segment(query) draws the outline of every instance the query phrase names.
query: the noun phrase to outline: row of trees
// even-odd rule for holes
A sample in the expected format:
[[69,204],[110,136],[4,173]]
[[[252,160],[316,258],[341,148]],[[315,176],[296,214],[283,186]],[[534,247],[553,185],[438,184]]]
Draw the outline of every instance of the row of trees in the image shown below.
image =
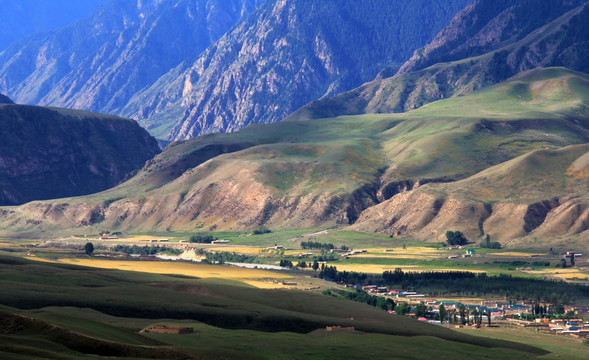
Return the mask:
[[501,248],[501,244],[498,242],[491,242],[489,233],[487,234],[484,241],[482,243],[481,241],[480,247],[483,248],[495,249],[499,249]]
[[482,296],[489,295],[502,296],[510,300],[531,300],[566,304],[572,301],[589,297],[589,287],[561,281],[516,277],[504,274],[489,276],[485,273],[477,273],[462,271],[430,272],[404,272],[399,268],[394,271],[386,271],[381,275],[368,275],[363,273],[340,271],[334,266],[322,266],[318,277],[338,282],[353,283],[368,283],[383,286],[396,287],[406,289],[417,289],[429,293],[433,296],[447,295],[468,296]]
[[121,252],[130,255],[130,254],[147,255],[154,255],[160,253],[164,253],[172,255],[179,255],[184,251],[180,249],[171,248],[163,246],[140,246],[134,245],[130,246],[126,245],[117,245],[112,249],[117,252]]
[[203,263],[216,264],[223,264],[227,262],[246,263],[252,263],[255,259],[255,257],[242,254],[238,254],[233,252],[206,252],[202,251],[206,258],[202,260]]
[[367,304],[385,310],[395,310],[395,304],[394,300],[380,296],[371,295],[366,292],[362,290],[351,291],[339,290],[325,290],[323,294],[334,296]]
[[302,241],[300,246],[304,249],[318,249],[329,250],[336,249],[334,245],[330,243],[324,243],[309,241]]
[[202,243],[209,244],[216,240],[218,240],[218,238],[213,236],[213,235],[206,233],[196,233],[198,234],[194,234],[189,237],[189,242],[192,243]]

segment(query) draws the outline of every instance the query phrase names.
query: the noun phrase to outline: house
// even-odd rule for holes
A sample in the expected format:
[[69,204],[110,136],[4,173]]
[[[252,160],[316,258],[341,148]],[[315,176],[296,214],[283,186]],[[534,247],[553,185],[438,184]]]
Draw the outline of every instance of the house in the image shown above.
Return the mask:
[[194,332],[194,327],[184,327],[173,325],[153,325],[141,330],[141,332],[156,333],[180,334],[188,334]]
[[210,243],[215,244],[225,244],[231,242],[228,240],[214,240]]
[[354,331],[355,329],[353,326],[349,327],[335,326],[326,326],[326,331]]

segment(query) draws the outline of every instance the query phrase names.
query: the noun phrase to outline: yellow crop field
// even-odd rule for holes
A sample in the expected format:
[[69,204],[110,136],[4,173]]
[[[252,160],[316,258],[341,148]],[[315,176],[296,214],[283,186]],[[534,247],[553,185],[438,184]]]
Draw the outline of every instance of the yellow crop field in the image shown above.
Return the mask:
[[[365,264],[337,264],[337,271],[350,271],[370,273],[378,274],[387,271],[393,271],[397,268],[400,268],[404,271],[422,272],[423,271],[431,271],[434,269],[420,269],[415,265],[387,265]],[[434,271],[467,271],[463,269],[447,268],[438,268]],[[469,272],[484,272],[486,271],[478,270],[468,269]]]
[[586,280],[589,279],[589,273],[579,268],[547,268],[549,269],[544,269],[540,271],[526,271],[527,273],[534,274],[542,274],[555,276],[560,278],[564,280],[569,280],[575,278],[582,279]]
[[208,246],[204,248],[205,250],[223,252],[234,252],[239,254],[250,255],[258,255],[263,248],[259,247],[243,246],[228,246],[208,247]]
[[487,255],[497,256],[501,256],[520,257],[526,257],[537,256],[546,255],[546,253],[536,253],[518,252],[497,252],[493,253],[488,253]]
[[230,266],[178,262],[164,261],[125,261],[113,260],[91,259],[60,259],[56,261],[46,260],[33,257],[27,257],[31,260],[54,262],[92,267],[124,270],[162,274],[178,274],[198,277],[203,278],[219,278],[237,280],[242,280],[279,279],[291,278],[292,276],[285,274],[265,270],[241,268]]
[[392,252],[388,253],[364,253],[353,255],[353,257],[364,258],[380,258],[403,259],[434,259],[442,257],[440,254],[429,254],[423,253],[419,254],[415,253],[413,254],[409,253],[395,253]]

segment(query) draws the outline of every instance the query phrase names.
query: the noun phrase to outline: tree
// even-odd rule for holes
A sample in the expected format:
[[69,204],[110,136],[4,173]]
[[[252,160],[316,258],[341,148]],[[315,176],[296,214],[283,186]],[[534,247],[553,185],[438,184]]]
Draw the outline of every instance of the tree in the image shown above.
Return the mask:
[[574,267],[575,263],[575,255],[576,254],[572,253],[570,255],[570,266],[573,267]]
[[447,243],[450,245],[465,245],[468,241],[462,232],[458,231],[447,231],[446,233]]
[[499,249],[501,248],[501,244],[498,242],[491,242],[490,239],[490,235],[488,234],[487,233],[485,239],[482,243],[481,241],[480,247],[482,248]]
[[485,312],[480,314],[484,314],[487,318],[488,325],[486,326],[490,327],[491,325],[491,312],[489,311]]
[[189,237],[189,242],[194,243],[212,243],[213,241],[218,239],[219,238],[212,236],[214,235],[203,233],[196,233],[198,234],[194,234]]
[[390,298],[386,298],[386,310],[394,310],[395,308],[395,302]]
[[395,313],[396,313],[403,316],[411,311],[409,310],[411,309],[409,304],[405,302],[404,302],[400,304],[398,304],[395,308]]
[[312,268],[315,272],[316,271],[319,269],[319,265],[316,259],[313,263]]
[[447,316],[447,310],[446,310],[444,305],[442,303],[439,307],[439,314],[441,323],[442,323],[446,320]]
[[91,242],[87,242],[89,243],[86,243],[84,249],[86,254],[91,256],[93,254],[94,248],[93,244]]
[[296,266],[303,269],[307,267],[307,265],[305,261],[299,261],[297,265]]
[[262,225],[253,231],[253,235],[259,235],[264,234],[271,233],[271,230]]
[[559,304],[554,307],[554,314],[563,314],[565,313],[565,309],[563,304]]
[[414,307],[415,315],[415,316],[419,318],[420,317],[424,317],[426,313],[426,306],[423,304],[419,304]]
[[462,325],[466,325],[466,309],[464,305],[460,305],[459,310],[459,315],[461,319],[461,323]]

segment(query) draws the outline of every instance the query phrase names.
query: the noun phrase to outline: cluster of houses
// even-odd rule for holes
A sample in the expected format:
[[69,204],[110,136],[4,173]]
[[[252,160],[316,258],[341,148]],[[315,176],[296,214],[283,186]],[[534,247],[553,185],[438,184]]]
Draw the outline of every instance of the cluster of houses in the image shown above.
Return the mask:
[[[554,334],[570,335],[589,339],[589,322],[585,323],[582,319],[554,319],[550,320],[546,318],[536,319],[533,321],[517,320],[509,317],[518,316],[531,313],[534,304],[528,302],[510,303],[512,302],[505,303],[490,301],[481,301],[480,304],[467,304],[457,301],[428,299],[426,294],[421,294],[417,292],[413,291],[398,289],[390,289],[373,285],[365,285],[360,288],[370,294],[393,298],[397,301],[407,302],[411,305],[423,304],[430,308],[433,313],[439,312],[440,305],[444,305],[446,310],[458,310],[462,305],[471,311],[475,310],[480,313],[490,314],[491,321],[501,320],[505,320],[508,324],[534,328]],[[418,320],[434,323],[440,323],[439,321],[429,320],[425,318],[419,318]],[[581,313],[580,309],[576,309],[568,306],[566,310],[572,310]],[[408,316],[412,316],[415,314],[409,313]]]
[[[566,320],[562,319],[554,319],[549,322],[547,321],[542,323],[547,324],[549,329],[552,333],[558,334],[569,335],[582,338],[589,339],[589,322],[585,323],[582,319],[570,319]],[[538,320],[548,320],[546,319],[535,319]]]

